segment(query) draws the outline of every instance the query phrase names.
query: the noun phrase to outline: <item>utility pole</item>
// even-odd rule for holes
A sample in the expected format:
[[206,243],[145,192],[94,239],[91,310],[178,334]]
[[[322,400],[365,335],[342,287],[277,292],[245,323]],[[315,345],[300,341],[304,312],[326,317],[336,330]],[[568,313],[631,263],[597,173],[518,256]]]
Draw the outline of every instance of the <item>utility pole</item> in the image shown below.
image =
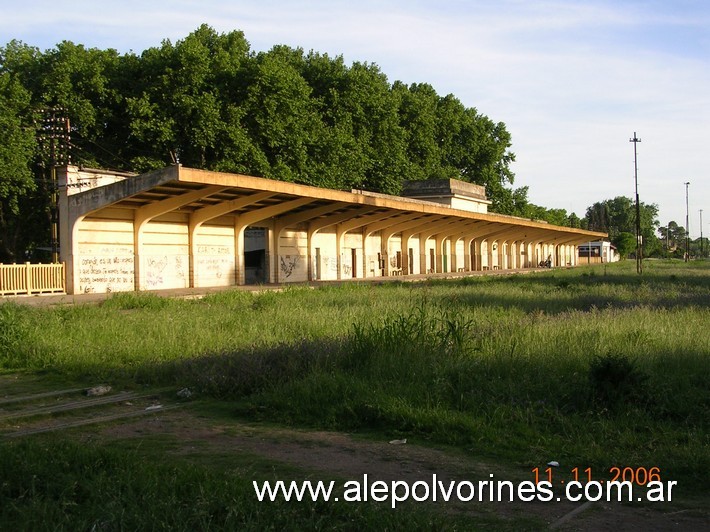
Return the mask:
[[41,147],[48,149],[48,179],[51,196],[50,209],[52,263],[59,263],[59,255],[58,222],[59,218],[58,207],[58,188],[57,167],[72,164],[69,153],[70,137],[70,121],[67,115],[67,110],[62,107],[41,108],[39,111],[43,116],[39,125],[39,134],[38,139]]
[[636,250],[636,257],[637,273],[642,274],[643,270],[642,255],[642,251],[640,217],[640,206],[638,190],[638,178],[637,155],[637,143],[641,142],[641,139],[637,138],[635,131],[634,133],[634,137],[629,141],[634,143],[634,170],[636,213],[636,239],[637,243]]
[[702,218],[703,209],[700,209],[700,257],[703,258],[704,256],[703,231],[702,230],[703,225]]
[[669,236],[670,228],[669,224],[667,224],[666,229],[666,250],[667,256],[669,253]]
[[688,189],[690,182],[685,182],[686,192],[686,243],[685,258],[685,262],[689,262],[689,210],[688,193]]

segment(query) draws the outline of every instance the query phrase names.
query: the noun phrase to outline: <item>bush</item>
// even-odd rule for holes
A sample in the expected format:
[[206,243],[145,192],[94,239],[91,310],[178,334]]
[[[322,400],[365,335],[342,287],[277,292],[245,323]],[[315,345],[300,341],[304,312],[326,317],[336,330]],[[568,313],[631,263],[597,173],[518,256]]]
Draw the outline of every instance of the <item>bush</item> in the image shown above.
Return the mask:
[[615,410],[627,405],[645,406],[649,399],[648,386],[649,376],[637,367],[634,361],[622,355],[609,354],[595,357],[590,364],[589,377],[593,404],[597,409],[606,410]]

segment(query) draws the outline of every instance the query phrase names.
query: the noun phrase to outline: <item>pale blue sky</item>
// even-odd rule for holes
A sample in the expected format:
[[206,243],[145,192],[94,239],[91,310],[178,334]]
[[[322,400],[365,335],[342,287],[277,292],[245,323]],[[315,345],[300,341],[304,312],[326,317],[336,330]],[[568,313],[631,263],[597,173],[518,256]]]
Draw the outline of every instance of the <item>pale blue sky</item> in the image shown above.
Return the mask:
[[705,209],[703,235],[710,236],[710,17],[710,2],[703,0],[644,1],[566,0],[344,1],[220,0],[126,1],[0,0],[0,45],[15,38],[44,50],[63,40],[101,48],[140,52],[167,39],[176,42],[205,22],[220,32],[242,30],[255,51],[264,51],[279,43],[344,57],[346,61],[376,62],[391,81],[431,83],[440,95],[452,93],[466,105],[506,125],[513,139],[515,186],[530,186],[530,200],[540,205],[567,209],[581,216],[591,203],[621,195],[634,197],[633,146],[629,141],[635,130],[642,141],[638,146],[640,198],[642,202],[659,204],[662,225],[672,219],[685,226],[685,181],[690,181],[690,236],[699,237],[699,209]]

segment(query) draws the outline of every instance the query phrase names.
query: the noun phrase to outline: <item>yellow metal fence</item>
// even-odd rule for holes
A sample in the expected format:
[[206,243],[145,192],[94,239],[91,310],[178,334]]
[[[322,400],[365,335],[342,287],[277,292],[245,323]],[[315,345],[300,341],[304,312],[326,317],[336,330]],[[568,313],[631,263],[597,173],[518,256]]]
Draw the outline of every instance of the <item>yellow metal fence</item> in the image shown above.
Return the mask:
[[0,264],[0,296],[7,295],[54,293],[63,293],[65,289],[65,270],[64,263],[56,264],[37,264],[25,263],[23,264]]

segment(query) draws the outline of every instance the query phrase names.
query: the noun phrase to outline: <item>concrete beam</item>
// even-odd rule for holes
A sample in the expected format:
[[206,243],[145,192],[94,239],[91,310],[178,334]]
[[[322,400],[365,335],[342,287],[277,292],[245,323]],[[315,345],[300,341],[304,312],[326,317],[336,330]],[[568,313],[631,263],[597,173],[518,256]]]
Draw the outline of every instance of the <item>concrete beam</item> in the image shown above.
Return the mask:
[[197,210],[190,215],[190,222],[191,230],[198,227],[207,221],[230,213],[248,206],[256,204],[274,196],[276,194],[269,192],[260,192],[214,205]]
[[147,191],[153,188],[178,180],[178,166],[173,166],[144,174],[68,196],[67,205],[70,221],[130,197]]

